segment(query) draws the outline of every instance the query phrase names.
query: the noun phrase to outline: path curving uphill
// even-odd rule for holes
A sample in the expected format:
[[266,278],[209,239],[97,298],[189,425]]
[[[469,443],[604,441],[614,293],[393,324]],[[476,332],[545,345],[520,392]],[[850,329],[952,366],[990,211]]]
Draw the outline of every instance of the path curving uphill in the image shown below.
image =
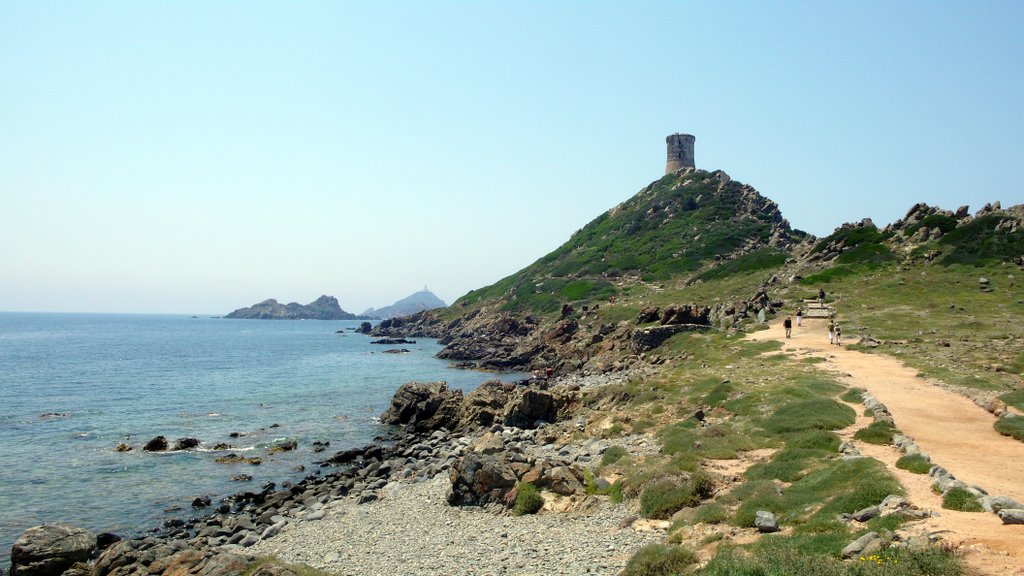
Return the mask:
[[[893,416],[897,428],[914,439],[923,452],[964,482],[982,487],[992,495],[1004,495],[1024,502],[1024,443],[999,434],[993,429],[994,416],[968,399],[917,375],[917,371],[886,355],[865,353],[828,344],[826,320],[804,320],[802,327],[794,327],[792,337],[786,339],[781,320],[772,323],[768,330],[753,333],[748,338],[753,341],[777,341],[783,343],[783,351],[801,357],[824,358],[823,367],[839,373],[844,383],[864,389],[884,403]],[[905,487],[911,501],[921,507],[937,511],[941,516],[926,520],[919,526],[932,532],[940,532],[944,540],[957,545],[965,551],[968,564],[982,574],[1024,575],[1024,525],[1004,525],[994,514],[957,512],[941,509],[941,497],[932,492],[930,478],[895,469],[895,461],[900,455],[894,447],[873,447],[864,453],[883,462]]]

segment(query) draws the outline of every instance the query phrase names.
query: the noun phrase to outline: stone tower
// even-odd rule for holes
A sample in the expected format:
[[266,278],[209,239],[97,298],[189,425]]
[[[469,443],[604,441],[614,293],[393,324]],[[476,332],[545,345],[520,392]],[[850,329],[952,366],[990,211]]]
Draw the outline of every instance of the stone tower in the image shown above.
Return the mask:
[[694,168],[694,147],[695,137],[692,135],[675,133],[666,137],[667,149],[667,153],[666,174],[673,173],[683,168]]

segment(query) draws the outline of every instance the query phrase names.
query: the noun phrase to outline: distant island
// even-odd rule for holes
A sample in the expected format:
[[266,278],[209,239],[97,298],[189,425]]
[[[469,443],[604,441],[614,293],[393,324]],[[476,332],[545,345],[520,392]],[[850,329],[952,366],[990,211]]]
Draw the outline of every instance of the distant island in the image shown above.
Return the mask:
[[344,320],[363,320],[376,319],[372,316],[356,315],[343,310],[336,298],[332,296],[323,295],[309,304],[304,305],[294,302],[283,305],[273,298],[262,301],[252,306],[237,309],[224,317],[231,319],[270,319],[274,320],[289,319]]
[[362,313],[364,316],[381,318],[382,319],[389,319],[394,317],[411,315],[422,311],[445,307],[448,305],[425,287],[424,289],[402,299],[389,306],[386,306],[379,309],[370,308]]

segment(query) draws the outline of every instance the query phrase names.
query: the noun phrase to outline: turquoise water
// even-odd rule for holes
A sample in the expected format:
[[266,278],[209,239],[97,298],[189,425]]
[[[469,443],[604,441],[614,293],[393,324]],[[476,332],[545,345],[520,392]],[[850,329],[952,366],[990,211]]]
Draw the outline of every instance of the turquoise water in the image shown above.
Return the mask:
[[[409,381],[447,380],[451,387],[468,390],[494,375],[453,369],[433,356],[440,347],[434,340],[418,340],[409,354],[382,354],[383,346],[370,344],[370,338],[350,332],[334,333],[360,324],[352,321],[257,321],[173,316],[0,313],[0,565],[6,565],[11,544],[24,529],[41,523],[62,520],[95,530],[128,533],[160,524],[168,518],[194,516],[189,502],[198,495],[218,497],[244,490],[257,490],[265,482],[300,478],[318,469],[311,462],[348,447],[365,444],[386,430],[375,421],[399,385]],[[264,458],[261,466],[214,463],[221,452],[205,450],[166,454],[143,453],[140,446],[156,435],[200,438],[206,447],[218,442],[230,443],[236,453]],[[287,438],[299,440],[298,450],[268,456],[265,449],[274,441]],[[331,443],[325,453],[313,454],[311,443],[317,440]],[[112,450],[121,441],[136,447],[126,454]],[[238,473],[254,476],[250,483],[229,480]]]

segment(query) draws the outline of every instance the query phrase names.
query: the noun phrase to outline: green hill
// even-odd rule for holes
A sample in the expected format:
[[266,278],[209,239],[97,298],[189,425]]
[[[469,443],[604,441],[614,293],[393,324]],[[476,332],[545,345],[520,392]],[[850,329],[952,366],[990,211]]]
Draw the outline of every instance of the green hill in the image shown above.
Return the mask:
[[614,283],[624,278],[648,282],[663,281],[682,276],[696,278],[699,272],[711,273],[710,268],[720,263],[743,259],[737,269],[749,270],[777,267],[784,262],[791,247],[807,237],[805,233],[791,229],[775,203],[762,196],[752,187],[732,180],[722,171],[711,172],[689,169],[668,175],[650,184],[628,200],[599,216],[573,235],[566,243],[533,264],[487,287],[472,291],[455,303],[463,307],[497,299],[504,310],[555,311],[564,302],[605,299],[618,293]]

